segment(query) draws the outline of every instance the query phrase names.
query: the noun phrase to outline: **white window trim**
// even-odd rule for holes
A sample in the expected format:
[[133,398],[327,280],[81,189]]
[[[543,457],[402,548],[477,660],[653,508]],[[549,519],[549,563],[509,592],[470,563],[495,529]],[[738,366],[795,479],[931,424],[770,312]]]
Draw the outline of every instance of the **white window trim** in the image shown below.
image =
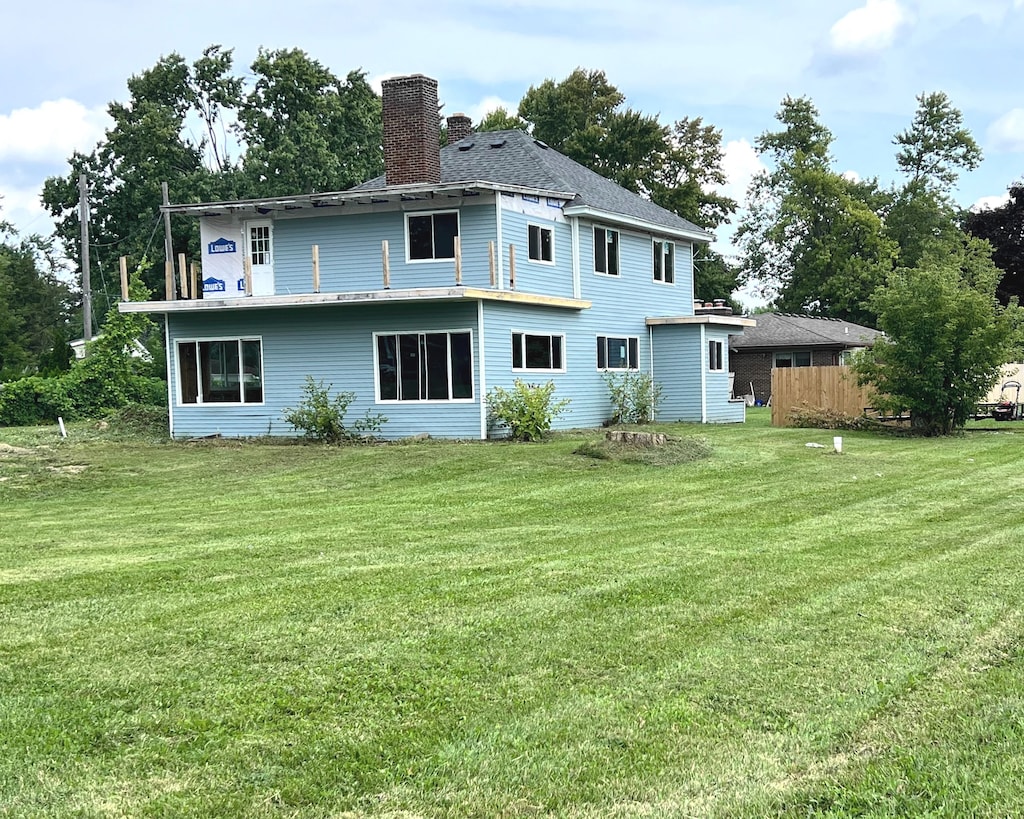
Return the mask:
[[[262,406],[266,404],[266,376],[263,337],[252,335],[221,336],[178,338],[174,340],[175,403],[176,407],[221,407]],[[179,348],[183,344],[190,344],[194,345],[207,342],[224,342],[227,341],[241,342],[246,341],[258,341],[260,345],[260,371],[263,384],[263,400],[256,402],[210,402],[198,400],[194,403],[185,403],[182,398],[182,385]],[[202,398],[202,379],[197,371],[199,397]],[[244,389],[239,393],[244,397]],[[197,367],[199,359],[197,353]]]
[[[725,358],[726,352],[726,345],[722,340],[712,338],[707,341],[706,348],[708,351],[707,371],[717,373],[726,372],[726,362]],[[718,355],[719,363],[719,367],[712,367],[710,348],[711,343],[717,345],[719,351]]]
[[[597,340],[603,338],[605,339],[605,358],[606,366],[602,367],[596,367],[597,372],[638,372],[640,369],[640,337],[633,335],[616,335],[609,333],[600,333],[595,335],[595,351]],[[610,338],[618,339],[619,338],[627,340],[627,367],[607,367],[607,340]],[[632,367],[628,366],[629,350],[629,342],[635,339],[637,346],[637,367]]]
[[[458,329],[398,330],[372,332],[374,392],[374,403],[382,405],[394,405],[407,407],[429,405],[473,404],[477,401],[477,389],[474,367],[477,365],[473,331],[470,327]],[[380,394],[380,373],[378,347],[377,339],[381,336],[433,334],[454,334],[468,333],[472,358],[470,373],[474,395],[469,398],[427,399],[408,401],[397,399],[381,399]],[[449,392],[452,387],[449,382]],[[449,369],[449,378],[452,373]]]
[[514,344],[514,336],[518,334],[523,336],[522,359],[525,365],[526,356],[525,351],[525,335],[561,339],[561,350],[562,368],[529,368],[525,366],[521,367],[511,366],[512,372],[523,373],[563,373],[567,371],[565,334],[560,333],[514,329],[510,333],[510,349]]
[[[545,225],[538,222],[527,222],[527,259],[529,263],[550,266],[555,266],[556,262],[555,235],[553,224],[549,225]],[[529,254],[529,233],[531,228],[536,228],[542,232],[547,231],[551,236],[551,260],[537,259],[531,258]]]
[[[652,278],[653,282],[660,285],[675,286],[677,277],[676,272],[678,253],[678,243],[671,239],[656,237],[652,237]],[[668,282],[665,278],[664,269],[664,245],[671,245],[673,266],[672,273],[672,280]],[[660,279],[655,277],[655,272],[653,268],[653,251],[655,245],[661,245],[662,276]]]
[[[591,235],[594,239],[594,231],[601,230],[605,232],[605,247],[607,252],[607,233],[612,232],[616,234],[616,265],[617,273],[601,272],[596,269],[596,238],[594,242],[593,253],[595,257],[592,261],[592,266],[594,275],[606,278],[615,279],[622,279],[621,259],[622,255],[621,251],[622,233],[619,229],[603,227],[595,223],[592,227]],[[609,267],[606,256],[606,267]]]
[[439,210],[408,211],[404,213],[405,250],[405,260],[407,264],[450,264],[454,263],[454,257],[449,257],[422,259],[411,259],[411,247],[409,225],[410,217],[418,217],[440,215],[454,213],[456,217],[456,236],[461,237],[461,212],[457,209],[443,209]]

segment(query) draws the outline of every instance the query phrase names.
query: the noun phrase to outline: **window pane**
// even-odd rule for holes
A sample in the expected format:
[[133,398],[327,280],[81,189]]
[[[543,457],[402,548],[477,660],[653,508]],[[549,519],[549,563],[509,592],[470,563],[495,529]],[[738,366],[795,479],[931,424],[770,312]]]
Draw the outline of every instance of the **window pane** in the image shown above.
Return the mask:
[[608,275],[618,275],[619,271],[618,266],[618,232],[609,230],[607,232],[608,240],[607,255]]
[[471,337],[471,333],[454,333],[450,335],[451,353],[451,374],[452,384],[451,397],[455,399],[471,399],[473,395],[473,383]]
[[433,259],[432,218],[428,216],[410,216],[408,220],[409,240],[409,259]]
[[199,342],[200,362],[202,377],[204,402],[223,402],[228,403],[241,401],[239,354],[237,341]]
[[599,336],[597,339],[597,369],[605,369],[607,366],[607,338]]
[[245,402],[263,402],[263,392],[261,362],[261,345],[259,341],[248,340],[242,342],[243,368],[242,377],[244,398]]
[[434,248],[434,259],[453,259],[455,255],[455,245],[454,240],[458,233],[458,213],[433,214]]
[[197,351],[195,342],[178,344],[178,376],[181,389],[181,403],[192,404],[197,403],[199,399],[197,371]]
[[663,276],[662,271],[662,243],[658,242],[653,242],[653,278],[657,281],[662,281]]
[[665,250],[664,257],[664,281],[667,283],[674,283],[674,252],[675,244],[667,241],[664,245]]
[[400,400],[417,400],[421,399],[420,390],[420,370],[421,366],[419,346],[419,337],[415,334],[398,335],[399,345],[399,366]]
[[545,229],[541,231],[541,257],[543,261],[553,261],[553,231],[549,229]]
[[512,367],[520,370],[523,366],[523,334],[515,332],[512,336]]
[[802,352],[798,352],[794,354],[794,366],[801,367],[811,367],[811,354],[808,350]]
[[551,369],[551,340],[550,336],[545,336],[527,335],[525,342],[526,349],[525,354],[527,368],[540,369]]
[[552,350],[552,368],[559,370],[563,368],[562,357],[562,336],[554,336],[551,338]]
[[594,228],[594,257],[595,271],[601,273],[607,272],[606,255],[606,233],[604,229],[598,228]]
[[270,227],[266,225],[254,226],[250,228],[250,256],[251,264],[256,265],[264,265],[270,263]]
[[607,367],[611,369],[622,369],[628,367],[628,359],[627,340],[624,338],[607,338],[608,356]]
[[448,378],[448,334],[444,333],[424,334],[426,382],[426,398],[434,400],[446,400],[450,397]]
[[638,338],[631,338],[628,340],[629,352],[629,367],[632,369],[638,369],[639,363]]
[[534,260],[540,260],[541,256],[540,243],[540,228],[531,224],[528,228],[528,249],[529,259]]
[[398,376],[397,337],[393,335],[378,336],[377,342],[379,387],[381,400],[396,400],[398,396]]

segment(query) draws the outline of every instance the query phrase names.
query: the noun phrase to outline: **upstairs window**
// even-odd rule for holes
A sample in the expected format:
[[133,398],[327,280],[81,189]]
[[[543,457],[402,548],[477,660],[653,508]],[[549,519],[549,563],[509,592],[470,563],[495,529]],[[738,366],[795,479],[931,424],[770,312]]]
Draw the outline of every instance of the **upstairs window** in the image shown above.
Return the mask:
[[655,281],[670,284],[674,284],[674,268],[675,246],[674,242],[668,241],[654,240],[653,245],[653,277]]
[[710,371],[720,371],[724,370],[724,346],[722,342],[717,340],[710,340],[708,343],[708,367]]
[[512,333],[512,366],[514,370],[537,370],[564,371],[563,355],[564,337],[560,335],[537,335],[522,333]]
[[619,276],[619,235],[618,231],[602,228],[594,227],[594,268],[596,273],[612,276]]
[[528,256],[531,261],[553,263],[553,228],[530,224],[528,228]]
[[457,210],[424,214],[406,214],[408,257],[410,261],[423,260],[455,259],[455,237],[459,235],[459,216]]
[[597,336],[597,369],[602,370],[634,370],[639,369],[639,341],[637,337],[613,337]]

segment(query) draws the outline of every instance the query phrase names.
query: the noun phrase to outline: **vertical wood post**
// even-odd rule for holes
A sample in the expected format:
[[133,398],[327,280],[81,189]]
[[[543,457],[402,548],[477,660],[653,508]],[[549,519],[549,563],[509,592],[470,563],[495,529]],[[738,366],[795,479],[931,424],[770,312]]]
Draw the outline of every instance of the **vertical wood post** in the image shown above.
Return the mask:
[[515,290],[515,248],[514,244],[509,244],[509,279],[510,289]]
[[490,286],[493,288],[497,286],[497,274],[496,261],[495,242],[491,240],[488,244],[489,260]]
[[383,281],[384,289],[390,289],[390,273],[389,250],[389,245],[388,240],[382,240],[382,255]]
[[312,247],[313,282],[313,293],[320,293],[320,275],[319,252],[319,246],[315,243]]
[[166,300],[171,301],[175,300],[174,267],[173,259],[169,257],[165,261],[165,294]]
[[178,253],[178,262],[179,274],[181,297],[186,300],[190,298],[188,284],[186,258],[184,253]]
[[253,295],[253,289],[252,268],[251,259],[247,253],[244,262],[244,271],[245,295],[248,297]]
[[128,280],[127,261],[125,256],[119,257],[120,278],[122,301],[126,302],[130,301]]
[[198,264],[193,261],[190,266],[190,291],[192,300],[200,298],[198,268]]
[[461,241],[461,237],[457,236],[454,239],[454,246],[455,278],[456,286],[461,286],[462,282],[462,262]]

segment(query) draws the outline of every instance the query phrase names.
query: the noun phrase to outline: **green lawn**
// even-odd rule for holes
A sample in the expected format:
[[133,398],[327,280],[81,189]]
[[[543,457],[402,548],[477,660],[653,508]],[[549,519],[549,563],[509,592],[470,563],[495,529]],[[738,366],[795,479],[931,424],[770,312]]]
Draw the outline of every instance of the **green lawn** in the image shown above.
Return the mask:
[[843,455],[832,453],[832,431],[770,428],[764,409],[743,426],[666,428],[675,436],[706,441],[707,458],[673,465],[643,465],[574,454],[601,433],[565,435],[543,444],[439,443],[333,448],[265,443],[176,444],[118,441],[80,425],[62,442],[51,429],[0,431],[0,816],[547,816],[590,817],[879,815],[1016,816],[1024,803],[1024,436],[1011,425],[933,441],[845,432]]

